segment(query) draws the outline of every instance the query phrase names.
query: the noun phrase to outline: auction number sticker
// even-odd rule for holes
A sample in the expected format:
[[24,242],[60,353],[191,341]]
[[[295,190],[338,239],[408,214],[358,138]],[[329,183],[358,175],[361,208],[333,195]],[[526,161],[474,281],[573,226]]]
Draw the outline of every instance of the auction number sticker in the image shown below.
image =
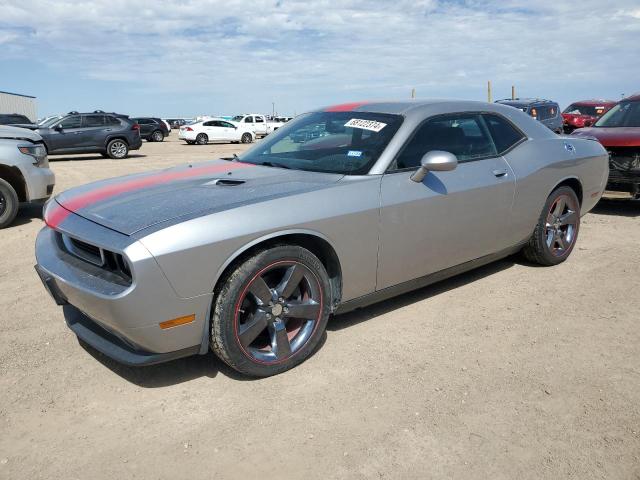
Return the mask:
[[363,129],[376,132],[380,132],[387,124],[373,120],[358,119],[354,118],[347,122],[344,126],[346,127]]

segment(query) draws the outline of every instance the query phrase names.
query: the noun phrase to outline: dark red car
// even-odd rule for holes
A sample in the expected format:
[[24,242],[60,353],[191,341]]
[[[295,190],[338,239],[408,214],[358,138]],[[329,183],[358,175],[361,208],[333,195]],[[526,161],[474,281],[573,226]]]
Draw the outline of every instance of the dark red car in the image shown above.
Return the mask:
[[618,102],[610,100],[585,100],[583,101],[575,102],[570,105],[562,112],[564,133],[569,133],[578,128],[582,128],[592,126],[600,117],[614,106]]
[[607,190],[626,192],[631,193],[636,198],[640,198],[640,93],[622,100],[602,116],[592,127],[575,130],[572,135],[585,137],[595,137],[608,151],[610,155],[610,170]]

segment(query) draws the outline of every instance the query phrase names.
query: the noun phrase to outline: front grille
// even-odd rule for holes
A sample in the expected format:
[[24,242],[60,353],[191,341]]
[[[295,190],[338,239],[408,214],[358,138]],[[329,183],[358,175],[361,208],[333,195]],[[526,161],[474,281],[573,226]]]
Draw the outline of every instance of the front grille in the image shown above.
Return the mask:
[[93,265],[105,271],[115,275],[129,285],[133,282],[130,268],[128,262],[122,254],[101,248],[65,234],[60,234],[63,246],[67,253],[75,257]]
[[632,172],[634,171],[640,175],[640,147],[618,147],[616,148],[609,148],[610,166],[610,170],[615,170],[623,172]]

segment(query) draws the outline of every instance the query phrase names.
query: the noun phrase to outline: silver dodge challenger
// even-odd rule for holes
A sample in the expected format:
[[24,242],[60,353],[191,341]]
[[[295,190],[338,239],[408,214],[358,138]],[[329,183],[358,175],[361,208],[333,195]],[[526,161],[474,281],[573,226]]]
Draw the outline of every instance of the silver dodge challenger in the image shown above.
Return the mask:
[[97,182],[60,193],[45,206],[45,223],[36,241],[37,272],[56,303],[62,306],[66,323],[82,342],[126,365],[148,365],[211,350],[228,365],[247,376],[267,376],[283,372],[308,358],[319,345],[330,315],[349,311],[432,283],[521,251],[530,262],[551,266],[565,261],[576,244],[581,216],[593,208],[602,195],[609,174],[606,150],[594,140],[559,136],[524,113],[509,106],[467,101],[408,101],[341,104],[299,116],[240,156]]

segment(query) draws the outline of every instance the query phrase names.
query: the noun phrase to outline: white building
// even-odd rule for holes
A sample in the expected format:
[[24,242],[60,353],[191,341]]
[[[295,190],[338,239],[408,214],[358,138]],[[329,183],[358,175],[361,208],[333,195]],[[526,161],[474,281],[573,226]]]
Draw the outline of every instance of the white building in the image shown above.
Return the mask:
[[35,122],[37,118],[36,97],[1,91],[0,92],[0,114],[11,114],[15,113],[27,116],[31,121]]

